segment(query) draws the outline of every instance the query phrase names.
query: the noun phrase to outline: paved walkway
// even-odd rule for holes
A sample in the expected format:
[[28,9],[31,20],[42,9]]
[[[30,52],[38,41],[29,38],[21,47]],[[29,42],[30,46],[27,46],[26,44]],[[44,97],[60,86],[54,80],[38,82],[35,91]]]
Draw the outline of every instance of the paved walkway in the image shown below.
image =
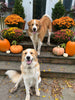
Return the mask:
[[[75,88],[72,89],[72,84],[71,86],[69,82],[73,83],[74,86],[75,80],[60,79],[54,79],[56,78],[51,79],[47,79],[43,78],[41,83],[40,86],[39,91],[40,89],[41,95],[40,97],[35,96],[35,93],[32,97],[31,95],[31,100],[75,100],[75,90],[74,90]],[[13,94],[12,94],[9,92],[10,90],[14,85],[9,79],[6,75],[6,77],[4,76],[0,76],[0,100],[24,100],[25,96],[25,90],[23,82],[20,84],[20,86],[17,91]],[[51,96],[53,95],[54,97]],[[61,99],[58,99],[59,98]]]

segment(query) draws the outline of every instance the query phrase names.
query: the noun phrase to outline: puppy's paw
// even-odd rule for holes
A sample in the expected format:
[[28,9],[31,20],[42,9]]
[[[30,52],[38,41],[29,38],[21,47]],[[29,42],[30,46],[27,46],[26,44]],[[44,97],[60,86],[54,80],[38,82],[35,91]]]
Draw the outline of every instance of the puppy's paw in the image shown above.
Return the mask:
[[50,43],[48,41],[47,44],[48,45],[50,46]]
[[30,95],[27,95],[25,99],[26,100],[30,100]]
[[40,92],[38,91],[36,91],[36,96],[40,96]]
[[38,55],[40,55],[40,52],[37,51]]
[[17,89],[17,87],[13,87],[10,91],[10,93],[14,93]]

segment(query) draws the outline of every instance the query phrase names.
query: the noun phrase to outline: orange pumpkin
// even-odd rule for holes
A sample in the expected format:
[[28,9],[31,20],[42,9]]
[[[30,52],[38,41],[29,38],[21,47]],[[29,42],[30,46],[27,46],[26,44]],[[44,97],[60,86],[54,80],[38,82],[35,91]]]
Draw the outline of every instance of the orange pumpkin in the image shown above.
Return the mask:
[[56,55],[63,55],[64,51],[64,48],[62,48],[58,46],[59,47],[54,47],[53,49],[53,53]]
[[75,54],[75,42],[69,41],[68,41],[66,45],[65,52],[70,56],[74,56]]
[[21,45],[13,45],[10,47],[10,51],[13,53],[18,53],[22,52],[23,48]]
[[0,38],[0,51],[5,52],[10,49],[10,42],[6,39],[5,39],[1,36],[0,35],[1,40]]
[[16,43],[15,39],[12,43],[13,44],[15,44],[15,45],[12,45],[10,48],[10,51],[13,53],[18,53],[22,52],[23,48],[21,45],[16,45],[17,44]]

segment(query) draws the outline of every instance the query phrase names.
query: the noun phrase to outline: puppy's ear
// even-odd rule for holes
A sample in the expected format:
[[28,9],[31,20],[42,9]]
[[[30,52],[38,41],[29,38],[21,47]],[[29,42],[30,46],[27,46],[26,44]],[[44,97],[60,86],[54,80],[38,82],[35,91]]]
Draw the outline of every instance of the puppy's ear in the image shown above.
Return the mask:
[[29,27],[31,25],[31,21],[30,21],[27,23]]
[[24,61],[24,50],[22,53],[22,57],[21,61]]

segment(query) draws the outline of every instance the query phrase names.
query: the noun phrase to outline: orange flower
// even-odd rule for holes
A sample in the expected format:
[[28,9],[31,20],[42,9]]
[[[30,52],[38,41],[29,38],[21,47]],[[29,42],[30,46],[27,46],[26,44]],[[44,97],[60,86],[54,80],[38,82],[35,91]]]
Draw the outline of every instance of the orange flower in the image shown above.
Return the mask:
[[7,16],[5,20],[4,21],[6,25],[11,24],[13,24],[24,23],[24,22],[23,18],[18,15],[14,14],[10,14],[12,15]]
[[73,19],[67,16],[66,17],[62,17],[58,19],[55,19],[52,24],[53,24],[53,26],[57,29],[70,28],[75,25],[75,23]]

